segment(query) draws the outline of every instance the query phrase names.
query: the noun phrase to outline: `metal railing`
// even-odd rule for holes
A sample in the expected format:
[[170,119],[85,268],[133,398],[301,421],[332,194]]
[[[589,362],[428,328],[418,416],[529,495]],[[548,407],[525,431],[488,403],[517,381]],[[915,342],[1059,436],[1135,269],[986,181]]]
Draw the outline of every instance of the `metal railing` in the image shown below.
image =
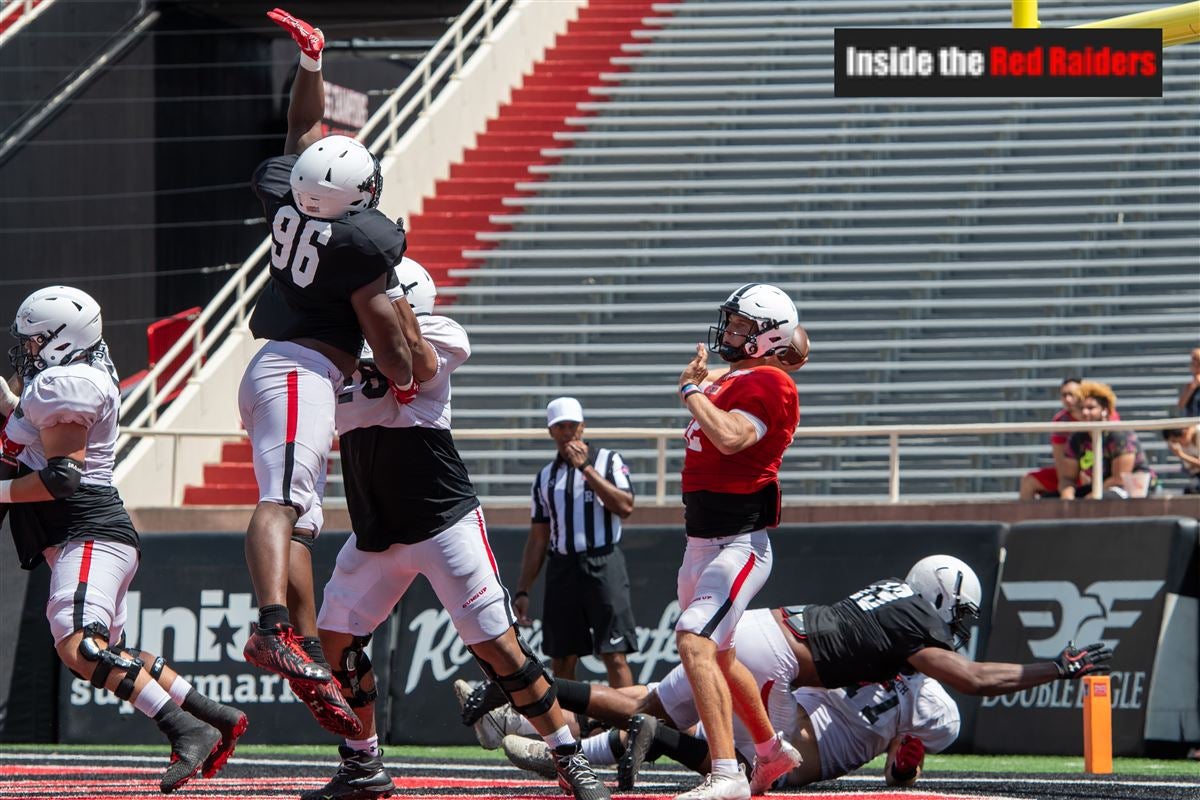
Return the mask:
[[[912,437],[1017,433],[1090,432],[1095,461],[1092,467],[1091,497],[1098,499],[1103,496],[1104,470],[1102,440],[1103,432],[1111,430],[1140,431],[1182,428],[1200,424],[1199,417],[1150,420],[1125,420],[1113,422],[936,424],[924,425],[799,427],[795,433],[796,439],[823,437],[865,438],[887,436],[889,441],[888,502],[896,503],[900,501],[901,438]],[[596,427],[589,429],[589,436],[598,440],[653,440],[656,445],[655,506],[666,506],[668,442],[682,438],[681,428]],[[172,439],[171,476],[172,497],[179,496],[176,485],[177,461],[180,440],[186,438],[245,439],[247,434],[239,430],[161,430],[149,428],[121,427],[122,437],[149,437]],[[543,428],[493,429],[481,428],[456,430],[453,437],[460,441],[485,440],[489,441],[544,440],[548,436]]]
[[[268,235],[209,302],[201,313],[122,402],[122,434],[117,446],[119,452],[130,443],[131,430],[147,436],[145,425],[156,424],[165,398],[170,398],[185,380],[197,376],[205,358],[223,342],[234,327],[245,324],[249,311],[269,277],[269,271],[260,267],[272,241]],[[356,137],[364,141],[379,128],[369,148],[379,154],[379,148],[395,146],[399,138],[398,134],[429,107],[442,82],[461,70],[482,38],[491,34],[496,21],[511,4],[512,0],[475,0],[457,18],[411,73],[371,117]],[[193,350],[183,362],[175,366],[177,358],[189,345]],[[159,380],[170,367],[176,371],[159,387]],[[411,93],[412,97],[401,107],[401,102]],[[225,312],[210,326],[223,308]]]

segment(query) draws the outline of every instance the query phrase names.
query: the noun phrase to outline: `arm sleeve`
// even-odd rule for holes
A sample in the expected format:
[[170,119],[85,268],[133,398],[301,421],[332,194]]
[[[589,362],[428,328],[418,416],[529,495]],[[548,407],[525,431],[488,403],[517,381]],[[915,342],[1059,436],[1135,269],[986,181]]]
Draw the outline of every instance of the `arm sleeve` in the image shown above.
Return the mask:
[[262,204],[265,214],[270,218],[277,206],[289,201],[291,196],[290,175],[298,156],[294,154],[275,157],[265,160],[256,168],[252,181],[252,189]]
[[85,377],[74,375],[50,375],[42,374],[36,378],[32,387],[22,398],[21,408],[26,420],[40,431],[59,424],[75,424],[90,428],[96,422],[104,405],[105,395],[97,385]]
[[614,450],[609,450],[610,455],[604,477],[618,488],[634,494],[634,490],[631,482],[629,469],[618,452]]
[[532,484],[531,499],[531,522],[544,523],[550,521],[542,492],[542,471],[539,471]]

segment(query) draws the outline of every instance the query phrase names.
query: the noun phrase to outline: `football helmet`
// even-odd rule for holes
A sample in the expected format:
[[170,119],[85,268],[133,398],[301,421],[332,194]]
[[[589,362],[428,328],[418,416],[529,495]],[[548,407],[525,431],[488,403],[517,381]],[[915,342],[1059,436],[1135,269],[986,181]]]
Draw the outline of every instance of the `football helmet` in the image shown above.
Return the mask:
[[423,316],[432,315],[437,295],[437,289],[433,280],[425,268],[417,262],[404,256],[394,269],[395,274],[400,286],[404,291],[405,296],[412,307],[416,316]]
[[971,631],[970,626],[978,618],[982,600],[982,591],[980,581],[969,565],[957,558],[947,555],[932,555],[917,561],[904,580],[916,593],[928,601],[940,616],[950,627],[955,637],[955,649],[961,649],[969,642]]
[[343,135],[331,135],[314,142],[299,156],[290,173],[290,182],[293,198],[298,209],[307,216],[327,220],[338,219],[349,212],[377,207],[382,189],[382,179],[379,161],[361,142]]
[[[734,291],[720,307],[717,325],[710,327],[710,350],[717,352],[725,361],[734,362],[746,359],[766,356],[786,351],[798,322],[798,313],[794,303],[782,290],[769,284],[749,283]],[[725,333],[732,315],[744,317],[754,322],[754,327],[741,345],[730,345],[725,342]]]
[[36,291],[24,300],[19,307],[10,331],[19,343],[8,351],[13,368],[25,378],[48,367],[71,363],[100,343],[102,335],[101,307],[90,295],[73,287],[53,286]]

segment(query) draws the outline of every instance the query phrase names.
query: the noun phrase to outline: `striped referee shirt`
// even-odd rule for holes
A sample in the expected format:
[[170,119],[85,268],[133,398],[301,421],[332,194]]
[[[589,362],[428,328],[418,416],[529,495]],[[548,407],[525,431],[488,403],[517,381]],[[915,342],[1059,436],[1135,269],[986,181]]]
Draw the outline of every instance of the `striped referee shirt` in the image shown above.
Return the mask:
[[[560,456],[539,471],[532,485],[531,518],[533,523],[550,523],[550,550],[560,554],[576,554],[611,546],[619,541],[621,533],[620,519],[603,505],[587,483],[582,471],[569,466]],[[594,448],[589,445],[588,457],[598,473],[619,489],[633,493],[628,468],[618,452],[605,448]]]

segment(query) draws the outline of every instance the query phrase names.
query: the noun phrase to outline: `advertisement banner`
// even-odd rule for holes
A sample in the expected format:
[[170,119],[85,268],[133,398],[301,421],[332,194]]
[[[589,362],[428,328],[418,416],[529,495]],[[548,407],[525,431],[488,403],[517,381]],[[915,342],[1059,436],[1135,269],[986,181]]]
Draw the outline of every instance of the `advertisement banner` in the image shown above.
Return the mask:
[[[803,603],[831,603],[886,576],[903,578],[913,563],[927,555],[944,552],[962,558],[976,570],[983,585],[982,625],[973,638],[973,647],[985,641],[1004,525],[993,523],[918,523],[786,526],[770,532],[775,559],[770,579],[750,606],[756,608]],[[399,609],[395,632],[390,739],[393,743],[470,744],[475,741],[472,731],[459,723],[457,706],[450,686],[457,677],[478,682],[484,675],[455,632],[449,616],[424,580],[415,581]],[[628,656],[635,683],[655,682],[678,663],[673,628],[679,612],[676,594],[676,573],[682,561],[685,539],[680,526],[626,527],[621,543],[627,562],[640,651]],[[502,577],[511,592],[519,573],[521,555],[528,529],[495,527],[488,532]],[[958,698],[963,716],[963,733],[955,749],[969,747],[975,699]],[[592,656],[580,660],[579,679],[605,681],[603,663]],[[542,578],[532,588],[530,616],[539,619],[544,603]],[[541,657],[541,620],[522,634]]]
[[[169,664],[208,697],[243,709],[251,721],[244,741],[248,743],[328,743],[332,737],[317,726],[306,706],[297,699],[283,679],[246,664],[241,652],[258,613],[243,553],[245,535],[229,533],[144,534],[140,567],[127,596],[128,616],[126,635],[129,646],[163,656]],[[161,743],[162,734],[128,703],[77,678],[59,664],[59,741],[71,743]],[[328,533],[318,537],[313,554],[317,603],[346,534]],[[375,661],[382,695],[386,693],[388,658]],[[384,623],[368,651],[387,652],[375,642],[387,642],[389,634]]]
[[[1013,525],[1006,541],[1007,552],[987,652],[988,660],[1022,662],[1053,659],[1070,641],[1079,646],[1101,641],[1112,648],[1112,720],[1115,756],[1142,755],[1153,679],[1164,686],[1187,687],[1190,672],[1191,694],[1177,692],[1155,703],[1158,714],[1177,712],[1180,720],[1195,710],[1195,629],[1178,623],[1183,617],[1171,614],[1176,624],[1164,625],[1166,608],[1195,607],[1196,520],[1143,518],[1128,520],[1053,521]],[[980,752],[1078,755],[1082,750],[1082,699],[1079,681],[1059,681],[1016,693],[983,699],[975,737],[975,749]],[[1178,652],[1183,639],[1191,638],[1193,655],[1160,664],[1159,675],[1155,675],[1156,659],[1167,631],[1174,631],[1169,652]]]

